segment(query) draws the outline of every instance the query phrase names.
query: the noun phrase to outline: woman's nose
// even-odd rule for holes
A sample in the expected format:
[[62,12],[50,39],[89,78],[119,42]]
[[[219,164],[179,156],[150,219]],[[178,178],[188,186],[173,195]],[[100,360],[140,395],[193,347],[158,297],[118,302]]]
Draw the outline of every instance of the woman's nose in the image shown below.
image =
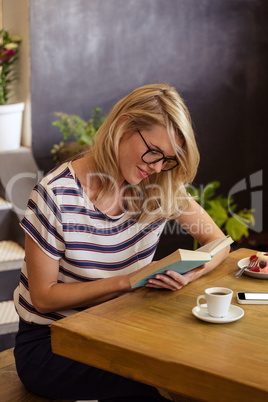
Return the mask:
[[162,170],[163,160],[160,160],[160,161],[153,163],[152,163],[149,165],[152,170],[154,170],[155,173],[158,173]]

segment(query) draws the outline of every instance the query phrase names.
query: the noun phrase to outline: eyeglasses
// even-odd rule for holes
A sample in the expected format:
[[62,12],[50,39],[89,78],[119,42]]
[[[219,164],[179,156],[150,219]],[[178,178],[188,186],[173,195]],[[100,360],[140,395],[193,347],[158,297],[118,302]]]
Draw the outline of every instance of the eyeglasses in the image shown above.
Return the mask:
[[142,161],[147,164],[152,164],[156,163],[160,161],[163,161],[162,167],[161,171],[167,171],[171,170],[177,166],[178,166],[179,162],[178,161],[175,157],[173,158],[167,158],[161,151],[154,149],[150,148],[149,146],[142,135],[138,129],[137,131],[143,140],[148,149],[141,157]]

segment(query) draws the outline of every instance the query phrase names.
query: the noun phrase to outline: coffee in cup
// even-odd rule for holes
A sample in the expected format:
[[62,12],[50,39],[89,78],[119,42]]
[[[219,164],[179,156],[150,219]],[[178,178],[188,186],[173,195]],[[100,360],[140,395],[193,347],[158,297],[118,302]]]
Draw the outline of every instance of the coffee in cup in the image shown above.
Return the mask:
[[[219,318],[224,317],[228,314],[229,308],[232,300],[233,292],[231,289],[220,287],[216,287],[212,288],[205,289],[204,295],[199,295],[197,299],[197,304],[200,309],[207,309],[210,316]],[[201,299],[205,299],[207,303],[207,307],[199,303]]]

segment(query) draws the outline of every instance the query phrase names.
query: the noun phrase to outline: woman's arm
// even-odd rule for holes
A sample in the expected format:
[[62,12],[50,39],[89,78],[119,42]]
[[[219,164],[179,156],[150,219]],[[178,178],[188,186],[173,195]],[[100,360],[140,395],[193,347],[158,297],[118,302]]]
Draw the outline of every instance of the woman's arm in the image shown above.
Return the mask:
[[[185,231],[186,231],[203,246],[204,245],[212,241],[225,236],[223,232],[219,228],[203,208],[195,201],[191,200],[190,206],[185,212],[181,214],[177,221]],[[165,288],[173,290],[179,289],[182,287],[211,271],[223,261],[227,256],[231,247],[227,247],[215,255],[212,260],[200,267],[194,269],[182,275],[179,274],[173,271],[167,271],[165,275],[156,275],[156,279],[150,279],[147,285],[148,287]]]
[[43,313],[47,313],[72,308],[95,305],[118,296],[132,289],[129,281],[130,275],[124,275],[103,279],[97,280],[90,282],[68,283],[57,283],[59,268],[59,261],[50,257],[43,252],[30,236],[26,234],[25,249],[30,293],[33,304],[37,311]]

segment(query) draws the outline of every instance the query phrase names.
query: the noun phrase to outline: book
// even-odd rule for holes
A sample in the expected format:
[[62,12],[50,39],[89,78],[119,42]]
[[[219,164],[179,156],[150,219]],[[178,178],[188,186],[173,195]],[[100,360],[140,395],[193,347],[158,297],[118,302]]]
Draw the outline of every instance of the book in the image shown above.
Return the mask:
[[163,273],[168,270],[176,271],[181,274],[183,274],[195,268],[204,264],[212,259],[215,255],[233,242],[232,238],[230,236],[226,236],[215,240],[205,245],[200,247],[196,250],[191,250],[179,249],[169,255],[139,271],[130,279],[132,288],[144,286],[149,278],[153,278],[156,274]]

